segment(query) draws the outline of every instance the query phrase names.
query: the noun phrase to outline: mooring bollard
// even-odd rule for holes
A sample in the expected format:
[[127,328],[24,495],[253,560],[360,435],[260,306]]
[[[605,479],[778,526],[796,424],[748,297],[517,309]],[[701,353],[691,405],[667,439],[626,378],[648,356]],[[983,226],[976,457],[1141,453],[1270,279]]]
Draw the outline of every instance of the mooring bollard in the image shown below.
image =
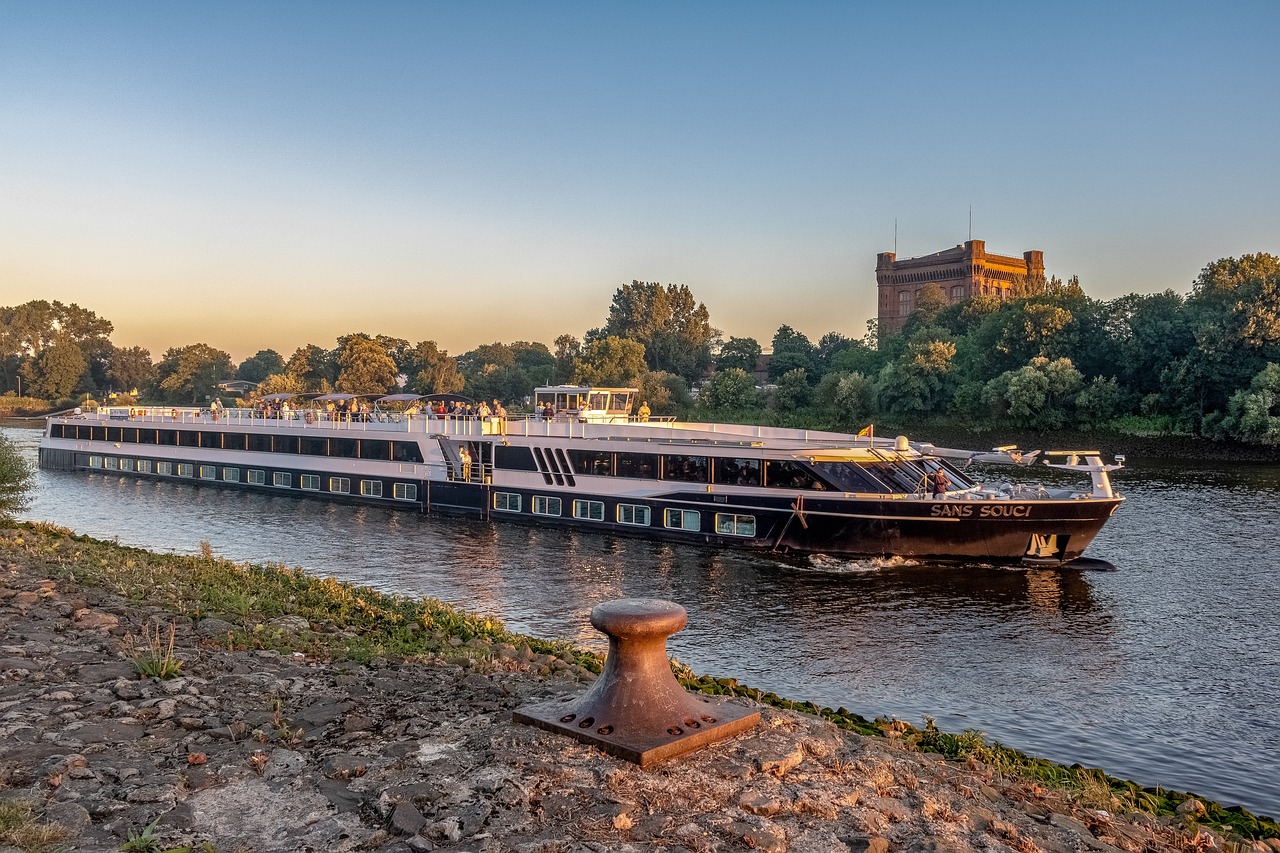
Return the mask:
[[647,767],[700,748],[750,728],[760,721],[759,711],[727,702],[689,694],[675,680],[666,653],[666,639],[687,625],[687,611],[676,603],[658,599],[619,599],[600,604],[591,611],[591,624],[609,637],[610,647],[603,671],[588,693],[516,710],[513,719],[601,747],[605,752]]

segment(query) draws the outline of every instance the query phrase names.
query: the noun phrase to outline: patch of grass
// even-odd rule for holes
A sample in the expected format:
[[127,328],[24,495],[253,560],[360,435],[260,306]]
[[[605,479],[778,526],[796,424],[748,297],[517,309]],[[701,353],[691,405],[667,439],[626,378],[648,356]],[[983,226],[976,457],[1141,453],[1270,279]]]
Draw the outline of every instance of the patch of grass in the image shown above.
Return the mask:
[[70,834],[62,827],[41,822],[37,817],[31,803],[24,800],[10,800],[0,799],[0,845],[11,847],[26,853],[52,853],[66,849],[62,844]]
[[174,650],[174,644],[176,633],[176,624],[170,622],[167,640],[162,635],[161,625],[157,624],[144,628],[144,638],[142,648],[136,648],[136,642],[130,638],[130,645],[134,645],[133,660],[135,668],[141,677],[148,678],[170,679],[179,675],[184,662],[176,657]]

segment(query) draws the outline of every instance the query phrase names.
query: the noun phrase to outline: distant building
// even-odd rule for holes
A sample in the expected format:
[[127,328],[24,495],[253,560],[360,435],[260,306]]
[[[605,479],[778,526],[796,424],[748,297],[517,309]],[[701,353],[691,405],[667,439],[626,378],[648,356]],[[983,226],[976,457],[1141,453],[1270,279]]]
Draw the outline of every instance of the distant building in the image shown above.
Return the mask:
[[244,394],[256,390],[258,383],[236,379],[230,379],[218,383],[218,389],[223,391],[240,394]]
[[900,331],[908,318],[916,309],[921,291],[930,285],[938,285],[950,304],[963,302],[979,295],[991,295],[1006,299],[1010,286],[1017,280],[1044,277],[1043,251],[1038,250],[1026,251],[1021,258],[986,253],[983,240],[971,240],[955,247],[925,256],[898,260],[895,253],[880,253],[877,257],[876,275],[878,290],[878,328],[881,335]]

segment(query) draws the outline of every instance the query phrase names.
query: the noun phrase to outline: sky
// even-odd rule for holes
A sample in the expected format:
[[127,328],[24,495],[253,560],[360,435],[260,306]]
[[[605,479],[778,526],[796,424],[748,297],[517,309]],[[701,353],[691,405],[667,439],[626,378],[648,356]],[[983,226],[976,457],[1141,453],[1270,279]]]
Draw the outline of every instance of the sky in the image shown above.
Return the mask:
[[1000,255],[1042,249],[1049,275],[1078,278],[1095,299],[1189,287],[1208,262],[1255,252],[1280,253],[1280,1],[1189,3],[672,2],[148,2],[0,0],[0,306],[41,299],[78,303],[115,323],[114,343],[163,350],[202,341],[241,359],[267,347],[287,356],[306,342],[328,347],[351,331],[433,341],[455,355],[491,341],[544,341],[603,325],[615,290],[631,280],[687,285],[725,335],[769,340],[784,323],[816,339],[830,331],[861,338],[875,312],[875,254],[926,255],[975,237]]

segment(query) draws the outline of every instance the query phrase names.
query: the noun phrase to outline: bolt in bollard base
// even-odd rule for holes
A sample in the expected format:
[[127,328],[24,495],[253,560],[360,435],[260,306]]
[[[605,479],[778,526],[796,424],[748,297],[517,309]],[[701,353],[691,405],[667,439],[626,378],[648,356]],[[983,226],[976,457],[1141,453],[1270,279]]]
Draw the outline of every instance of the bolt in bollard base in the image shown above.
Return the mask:
[[587,694],[520,708],[514,714],[515,721],[532,725],[597,746],[609,754],[648,767],[754,727],[761,720],[759,711],[728,702],[697,696],[682,689],[671,671],[666,652],[666,639],[687,625],[687,611],[676,603],[658,599],[620,599],[603,603],[591,611],[591,624],[610,637],[610,647],[603,671]]

